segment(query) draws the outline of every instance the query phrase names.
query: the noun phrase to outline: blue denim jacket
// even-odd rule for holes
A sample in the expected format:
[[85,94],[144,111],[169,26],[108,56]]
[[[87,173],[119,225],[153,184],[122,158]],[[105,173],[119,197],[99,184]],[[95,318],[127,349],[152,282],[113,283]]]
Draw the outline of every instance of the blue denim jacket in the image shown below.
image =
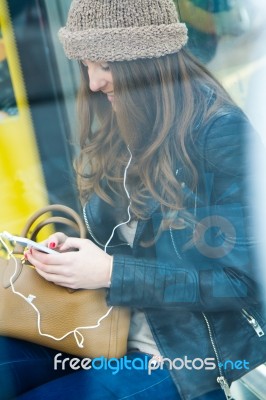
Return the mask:
[[[247,119],[239,109],[230,106],[225,108],[212,118],[205,127],[199,127],[197,136],[191,146],[191,156],[198,172],[199,178],[197,189],[193,192],[189,189],[190,177],[183,165],[177,163],[175,171],[177,178],[182,182],[187,207],[194,220],[183,229],[169,229],[164,231],[154,245],[147,247],[141,246],[141,241],[151,239],[156,233],[162,217],[159,204],[152,198],[147,205],[147,220],[139,221],[132,250],[126,243],[121,243],[116,232],[107,250],[114,258],[111,286],[107,293],[107,302],[112,305],[143,309],[158,347],[162,355],[172,360],[177,358],[193,360],[211,358],[215,359],[215,368],[184,368],[170,370],[173,379],[183,399],[190,399],[222,386],[226,392],[231,383],[266,360],[266,319],[263,310],[254,250],[256,241],[253,234],[251,194],[248,189],[250,176],[246,153],[249,141],[258,140]],[[84,208],[87,224],[93,240],[103,247],[116,224],[115,209],[94,194]],[[239,359],[242,363],[234,364]]]

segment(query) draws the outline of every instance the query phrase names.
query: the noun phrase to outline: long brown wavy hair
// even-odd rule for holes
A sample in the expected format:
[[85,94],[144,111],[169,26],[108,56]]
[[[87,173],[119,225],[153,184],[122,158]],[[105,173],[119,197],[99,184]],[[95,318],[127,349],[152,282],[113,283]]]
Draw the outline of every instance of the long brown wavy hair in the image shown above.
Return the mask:
[[[114,83],[115,111],[103,93],[90,91],[87,71],[81,63],[82,79],[78,100],[80,128],[80,153],[76,163],[79,191],[83,202],[87,201],[93,192],[112,205],[112,192],[118,194],[126,209],[128,202],[123,185],[124,172],[129,159],[128,145],[133,156],[127,175],[127,186],[130,190],[131,204],[131,214],[134,219],[145,219],[145,204],[150,197],[158,201],[163,212],[164,229],[170,226],[180,227],[180,220],[175,216],[184,208],[181,184],[175,174],[175,166],[178,160],[191,172],[191,190],[197,185],[198,176],[196,168],[191,159],[189,143],[193,143],[197,125],[199,121],[203,127],[210,117],[217,112],[223,103],[231,102],[229,96],[211,74],[191,56],[182,49],[179,53],[165,56],[159,58],[109,63]],[[207,93],[212,93],[211,101]]]

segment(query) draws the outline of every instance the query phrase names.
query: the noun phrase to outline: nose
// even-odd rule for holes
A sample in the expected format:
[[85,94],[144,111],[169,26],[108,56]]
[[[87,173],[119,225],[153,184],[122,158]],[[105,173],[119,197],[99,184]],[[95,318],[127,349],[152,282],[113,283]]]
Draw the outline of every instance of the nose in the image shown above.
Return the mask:
[[89,84],[91,91],[96,92],[102,89],[106,84],[107,83],[105,78],[104,75],[104,71],[103,71],[99,68],[96,66],[90,66],[89,70],[88,68]]

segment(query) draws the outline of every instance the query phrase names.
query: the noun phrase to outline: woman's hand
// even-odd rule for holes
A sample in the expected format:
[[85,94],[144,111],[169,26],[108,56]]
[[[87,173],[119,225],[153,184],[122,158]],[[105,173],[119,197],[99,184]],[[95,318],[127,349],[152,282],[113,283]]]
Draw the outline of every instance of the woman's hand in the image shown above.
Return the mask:
[[53,282],[58,285],[74,289],[94,289],[110,286],[110,279],[112,267],[112,261],[113,257],[107,254],[92,242],[87,239],[83,239],[68,237],[62,233],[57,233],[50,236],[45,243],[48,247],[59,250],[58,254],[46,254],[33,249],[28,250],[24,255],[35,268],[38,273],[47,280]]
[[42,242],[42,244],[52,249],[57,249],[55,250],[60,251],[62,246],[65,242],[67,240],[68,236],[61,232],[57,232],[47,237],[49,238]]

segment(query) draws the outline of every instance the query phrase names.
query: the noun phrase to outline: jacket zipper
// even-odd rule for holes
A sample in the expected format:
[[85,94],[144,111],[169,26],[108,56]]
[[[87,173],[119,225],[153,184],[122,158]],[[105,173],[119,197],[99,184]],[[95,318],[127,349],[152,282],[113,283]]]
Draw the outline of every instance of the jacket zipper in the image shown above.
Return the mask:
[[255,331],[258,336],[261,337],[265,334],[263,330],[256,319],[244,309],[241,310],[242,314]]
[[221,364],[220,360],[216,346],[214,340],[210,324],[208,319],[205,313],[203,311],[202,314],[205,320],[207,327],[210,339],[216,358],[220,376],[218,378],[217,376],[217,381],[221,387],[221,388],[224,392],[227,400],[234,400],[231,393],[229,385],[226,379],[223,375],[221,367],[222,363]]
[[[90,226],[88,220],[85,209],[86,204],[83,208],[83,215],[86,226],[88,231],[90,235],[97,244],[102,247],[105,248],[106,245],[98,241],[94,235]],[[118,247],[124,245],[129,246],[129,244],[127,243],[121,243],[117,245],[109,245],[106,247],[111,248]]]
[[174,241],[172,230],[172,226],[170,226],[169,229],[172,243],[176,254],[181,261],[182,259],[182,258],[178,250],[177,249],[176,245]]

